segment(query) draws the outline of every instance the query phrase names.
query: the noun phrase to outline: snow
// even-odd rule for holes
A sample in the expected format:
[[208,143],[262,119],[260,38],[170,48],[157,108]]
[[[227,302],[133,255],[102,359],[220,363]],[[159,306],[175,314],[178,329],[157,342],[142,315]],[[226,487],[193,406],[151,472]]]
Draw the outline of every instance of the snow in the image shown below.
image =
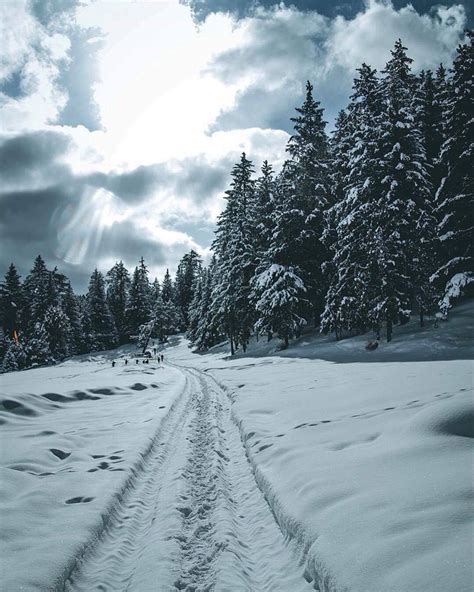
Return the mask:
[[[471,360],[408,361],[415,351],[408,342],[402,357],[403,343],[390,351],[381,347],[381,356],[400,360],[375,363],[336,363],[310,358],[317,355],[320,344],[302,338],[288,357],[276,356],[227,358],[223,351],[198,357],[190,355],[183,342],[172,354],[181,363],[204,368],[226,387],[233,401],[233,411],[259,482],[284,533],[305,546],[305,570],[320,590],[362,592],[445,592],[449,590],[467,592],[473,589],[472,570],[472,489],[471,474],[474,409],[472,402],[472,364]],[[444,339],[455,338],[462,324],[469,335],[464,307],[461,324],[444,325]],[[423,339],[428,350],[436,341],[424,332],[417,335],[418,349]],[[333,344],[334,355],[342,359],[337,344]],[[460,346],[459,357],[467,356]],[[371,355],[361,349],[361,357]],[[434,356],[443,354],[433,348]]]
[[157,363],[135,366],[133,359],[126,367],[121,359],[113,370],[111,362],[118,352],[78,357],[57,366],[1,375],[0,419],[2,426],[0,441],[1,470],[0,483],[1,518],[0,577],[3,591],[46,590],[70,568],[83,546],[99,533],[102,521],[136,469],[162,419],[184,386],[182,374],[170,368],[158,368]]
[[275,342],[253,342],[247,354],[230,358],[224,343],[203,355],[192,354],[184,337],[175,338],[165,350],[166,366],[125,364],[121,357],[114,369],[110,362],[128,349],[75,358],[57,366],[1,375],[1,506],[2,510],[1,581],[7,591],[54,589],[90,591],[100,584],[106,589],[145,592],[157,589],[305,591],[313,587],[325,592],[469,592],[472,588],[472,492],[471,473],[474,409],[472,403],[472,303],[455,308],[448,321],[418,329],[411,323],[395,330],[394,341],[368,353],[365,349],[367,335],[338,342],[309,332],[277,355]]

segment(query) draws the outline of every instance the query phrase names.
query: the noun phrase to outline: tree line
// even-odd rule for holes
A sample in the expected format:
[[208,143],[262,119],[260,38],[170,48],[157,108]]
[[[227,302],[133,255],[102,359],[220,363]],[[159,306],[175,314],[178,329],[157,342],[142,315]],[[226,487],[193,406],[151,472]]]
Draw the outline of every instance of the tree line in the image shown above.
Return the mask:
[[56,269],[49,271],[40,255],[23,283],[12,263],[0,288],[0,303],[3,333],[0,349],[4,371],[53,362],[74,354],[111,348],[139,335],[139,343],[185,331],[195,349],[202,351],[227,338],[233,352],[240,347],[245,350],[252,335],[278,336],[285,346],[308,325],[335,333],[337,339],[371,330],[390,341],[394,325],[404,324],[416,313],[422,325],[426,315],[446,314],[459,297],[473,295],[472,227],[474,126],[473,87],[473,35],[469,31],[448,72],[441,64],[435,73],[429,70],[414,75],[406,48],[399,39],[381,73],[363,63],[357,72],[348,106],[338,114],[333,134],[327,135],[323,109],[313,95],[313,86],[307,82],[305,101],[291,120],[295,127],[287,145],[287,158],[278,174],[266,160],[257,177],[252,163],[244,153],[231,171],[231,184],[225,193],[226,205],[217,222],[211,262],[205,267],[195,251],[186,254],[180,262],[173,281],[168,271],[162,281],[151,282],[143,258],[131,276],[121,261],[104,275],[94,270],[86,296],[74,296],[69,280]]
[[0,340],[0,356],[3,372],[54,363],[73,355],[109,349],[130,341],[131,336],[153,337],[163,340],[168,336],[185,330],[189,322],[188,311],[192,296],[191,289],[202,259],[193,250],[181,259],[173,281],[168,269],[161,283],[156,279],[150,282],[148,269],[142,257],[131,275],[121,260],[104,275],[98,269],[91,274],[87,294],[76,296],[67,277],[56,269],[49,270],[42,257],[38,255],[30,272],[23,282],[14,265],[10,265],[0,286],[0,312],[3,336]]
[[305,100],[292,120],[295,129],[287,144],[287,159],[278,175],[267,161],[256,178],[252,162],[244,154],[232,170],[230,186],[225,195],[227,205],[218,220],[213,249],[215,255],[209,267],[201,270],[192,304],[188,334],[195,347],[204,350],[226,336],[230,340],[232,352],[237,346],[245,349],[253,333],[279,336],[286,346],[307,324],[319,326],[323,332],[334,332],[338,338],[374,330],[379,339],[383,330],[388,342],[392,339],[393,325],[406,323],[415,312],[423,325],[425,315],[446,314],[456,299],[473,291],[472,234],[474,118],[473,95],[473,34],[466,32],[467,43],[460,45],[449,73],[441,64],[435,72],[427,70],[415,75],[406,49],[398,39],[384,69],[380,73],[365,63],[357,71],[349,104],[339,113],[332,136],[326,134],[323,108],[313,95],[313,86],[307,82]]

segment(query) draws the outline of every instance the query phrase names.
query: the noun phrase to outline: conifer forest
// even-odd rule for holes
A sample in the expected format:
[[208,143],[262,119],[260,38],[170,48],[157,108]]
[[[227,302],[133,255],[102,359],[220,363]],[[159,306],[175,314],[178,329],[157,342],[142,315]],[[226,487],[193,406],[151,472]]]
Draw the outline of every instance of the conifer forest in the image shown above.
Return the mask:
[[140,342],[185,331],[195,349],[202,351],[228,338],[232,351],[246,348],[252,335],[280,339],[284,348],[307,327],[317,327],[338,339],[371,331],[377,339],[392,340],[396,327],[409,321],[423,324],[427,317],[446,316],[457,299],[472,295],[473,272],[472,239],[474,129],[473,124],[473,36],[470,32],[467,43],[459,46],[453,63],[414,75],[411,70],[412,59],[400,39],[396,42],[384,69],[380,73],[364,62],[355,74],[350,102],[338,115],[333,134],[327,134],[323,108],[310,81],[306,82],[306,98],[291,119],[294,131],[286,147],[287,159],[278,173],[267,160],[258,172],[245,152],[232,169],[225,209],[219,216],[209,265],[193,250],[183,257],[173,278],[168,271],[163,278],[151,280],[143,257],[132,273],[120,261],[104,274],[96,269],[92,273],[87,294],[75,295],[68,279],[57,269],[50,269],[39,254],[24,282],[12,262],[1,285],[2,369],[6,371],[53,363],[71,355],[113,348],[136,336]]

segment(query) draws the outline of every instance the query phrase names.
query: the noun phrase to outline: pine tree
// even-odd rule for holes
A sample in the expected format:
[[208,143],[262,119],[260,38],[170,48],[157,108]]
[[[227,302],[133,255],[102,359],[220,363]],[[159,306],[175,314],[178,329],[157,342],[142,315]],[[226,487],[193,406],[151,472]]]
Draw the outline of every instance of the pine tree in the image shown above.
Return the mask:
[[140,325],[147,323],[151,317],[151,291],[148,276],[148,270],[142,257],[133,274],[130,287],[128,301],[126,311],[128,326],[131,334],[138,334]]
[[457,55],[454,61],[448,95],[445,132],[446,138],[441,150],[441,164],[446,172],[437,193],[436,213],[439,221],[439,231],[441,258],[441,265],[432,277],[433,283],[441,289],[443,294],[440,304],[441,311],[446,315],[454,300],[464,293],[470,293],[474,280],[474,269],[472,253],[473,241],[473,228],[472,219],[474,187],[473,174],[474,147],[473,90],[474,69],[473,32],[467,32],[468,42],[457,48]]
[[215,318],[212,307],[212,296],[217,283],[216,278],[217,260],[214,255],[209,266],[210,267],[204,269],[200,278],[201,286],[194,300],[191,308],[192,312],[190,334],[189,338],[191,342],[196,348],[197,351],[203,351],[216,344],[223,335]]
[[28,340],[25,350],[27,357],[27,366],[40,366],[54,363],[54,358],[51,352],[49,337],[48,332],[47,332],[43,323],[37,323],[33,333]]
[[163,281],[161,291],[161,295],[164,302],[174,301],[174,290],[172,281],[171,276],[167,268]]
[[49,349],[55,361],[62,360],[73,352],[70,351],[70,340],[71,326],[68,318],[60,305],[53,305],[48,308],[46,312],[43,326],[48,337]]
[[8,337],[13,338],[15,333],[18,334],[22,325],[21,313],[23,308],[24,299],[20,276],[12,262],[6,273],[4,281],[0,286],[0,306],[2,327],[4,332]]
[[231,187],[225,194],[227,206],[218,219],[214,249],[217,257],[216,272],[219,278],[213,293],[214,322],[223,327],[225,333],[229,336],[232,353],[238,344],[246,349],[255,319],[254,310],[250,302],[250,282],[254,269],[254,258],[251,214],[254,197],[255,184],[252,179],[253,165],[243,152],[239,162],[234,167],[231,174],[232,178]]
[[157,338],[161,341],[165,341],[168,336],[177,333],[179,329],[180,317],[178,309],[171,300],[165,302],[159,295],[154,304],[152,319],[153,327],[152,332],[152,336]]
[[376,268],[378,247],[374,228],[379,207],[381,169],[380,164],[381,118],[382,105],[379,82],[375,70],[363,63],[354,82],[353,92],[346,116],[339,119],[339,126],[333,139],[334,175],[334,203],[325,216],[326,227],[324,238],[332,256],[325,268],[330,281],[321,322],[322,332],[335,331],[338,339],[347,331],[353,333],[363,332],[369,323],[369,303],[376,293],[378,285],[373,273]]
[[151,298],[153,304],[161,294],[161,287],[159,282],[157,278],[155,277],[151,287]]
[[322,311],[326,287],[322,272],[322,264],[327,258],[326,248],[321,241],[324,228],[324,213],[329,205],[329,149],[328,140],[325,130],[326,123],[323,119],[323,110],[313,96],[313,87],[308,80],[306,87],[306,97],[302,107],[296,109],[299,115],[291,119],[294,123],[294,132],[289,141],[287,147],[290,159],[284,170],[285,178],[285,199],[281,203],[275,231],[281,238],[281,246],[274,245],[275,263],[292,267],[305,284],[307,298],[310,304],[309,316],[317,323]]
[[91,351],[97,351],[111,348],[116,346],[118,342],[118,337],[114,322],[107,303],[105,293],[105,282],[102,274],[96,269],[91,276],[87,296],[85,326],[88,332],[88,336],[89,346]]
[[422,264],[430,259],[424,254],[431,249],[434,224],[431,200],[431,188],[427,169],[426,154],[420,131],[414,120],[414,78],[410,70],[411,59],[406,55],[406,49],[399,39],[395,44],[391,59],[386,65],[382,87],[384,103],[384,116],[382,120],[382,167],[381,194],[378,204],[377,224],[375,234],[381,242],[380,249],[381,256],[376,270],[375,279],[380,290],[373,300],[371,307],[371,316],[377,327],[384,319],[387,327],[387,340],[391,339],[393,322],[406,320],[409,315],[415,294],[423,294],[430,275]]
[[258,319],[256,323],[256,329],[260,332],[266,332],[269,336],[274,332],[284,341],[285,347],[288,347],[289,339],[299,335],[302,328],[306,323],[305,319],[298,314],[301,302],[304,298],[306,290],[302,280],[291,266],[272,264],[264,271],[253,279],[256,295],[255,304],[258,315]]
[[272,165],[265,159],[261,169],[261,176],[256,180],[254,201],[251,210],[251,215],[253,220],[254,238],[255,267],[258,268],[260,263],[269,247],[271,242],[274,226],[275,194],[275,179]]
[[2,362],[2,372],[8,372],[20,370],[26,367],[27,360],[25,352],[22,344],[18,343],[14,340],[10,340],[7,345],[7,350]]
[[129,338],[129,332],[127,314],[128,296],[128,292],[130,288],[130,276],[122,261],[120,261],[113,266],[106,274],[107,292],[107,301],[109,308],[114,320],[118,335],[120,344],[126,343]]
[[200,256],[193,250],[183,256],[178,265],[174,287],[174,301],[179,310],[181,318],[181,330],[185,330],[189,323],[189,307],[193,298],[193,288],[195,279],[200,270],[202,262]]
[[43,322],[45,313],[48,307],[51,303],[51,280],[50,273],[47,269],[44,261],[39,254],[35,260],[33,267],[29,275],[25,279],[23,286],[24,298],[24,306],[23,315],[26,322],[26,328],[29,335],[34,332],[36,324]]

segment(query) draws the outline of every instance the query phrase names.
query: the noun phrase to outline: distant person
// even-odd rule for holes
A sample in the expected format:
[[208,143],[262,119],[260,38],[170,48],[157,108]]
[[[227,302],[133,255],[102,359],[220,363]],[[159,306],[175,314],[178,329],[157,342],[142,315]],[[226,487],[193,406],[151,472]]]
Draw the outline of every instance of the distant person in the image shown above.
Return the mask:
[[139,364],[139,360],[137,358],[136,360],[136,364]]
[[114,359],[112,362],[112,368],[114,368],[116,363]]
[[154,347],[153,350],[155,357],[157,353],[156,347]]
[[126,357],[125,361],[125,365],[128,365],[128,360]]
[[164,354],[161,354],[161,362],[165,363],[164,362]]

